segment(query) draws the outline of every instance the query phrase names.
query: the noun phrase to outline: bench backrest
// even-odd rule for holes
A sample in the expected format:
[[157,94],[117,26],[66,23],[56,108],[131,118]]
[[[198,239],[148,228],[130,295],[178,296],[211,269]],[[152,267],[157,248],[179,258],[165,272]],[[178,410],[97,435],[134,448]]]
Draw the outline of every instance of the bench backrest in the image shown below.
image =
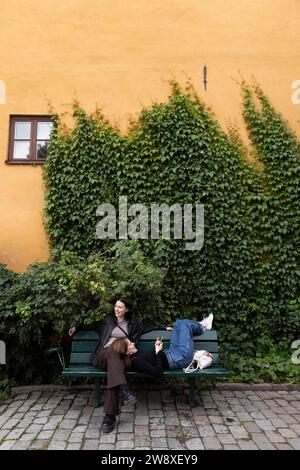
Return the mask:
[[[75,333],[72,342],[72,346],[70,358],[70,365],[83,365],[91,363],[91,354],[95,348],[98,340],[98,334],[94,331],[86,331],[80,330]],[[219,348],[216,330],[208,331],[199,336],[195,336],[194,339],[195,349],[208,351],[212,353],[214,357],[214,364],[219,362]],[[154,343],[157,337],[163,336],[164,349],[168,348],[170,339],[172,332],[163,330],[157,330],[144,334],[141,338],[138,344],[138,351],[153,351],[154,347]]]

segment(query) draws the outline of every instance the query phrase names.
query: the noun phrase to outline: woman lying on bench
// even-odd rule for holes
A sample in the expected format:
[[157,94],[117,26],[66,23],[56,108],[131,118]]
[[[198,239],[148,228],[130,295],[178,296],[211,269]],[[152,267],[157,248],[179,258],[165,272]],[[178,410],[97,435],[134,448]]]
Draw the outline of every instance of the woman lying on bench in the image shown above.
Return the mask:
[[123,357],[127,359],[128,369],[131,371],[146,373],[152,376],[162,376],[163,370],[176,369],[182,369],[187,367],[192,361],[194,353],[194,345],[193,336],[200,335],[212,328],[213,315],[211,314],[200,322],[193,320],[185,319],[176,321],[173,326],[173,329],[168,349],[163,350],[163,342],[162,338],[158,338],[155,343],[155,352],[141,351],[137,351],[135,344],[127,338],[122,339],[118,339],[112,344],[113,349]]

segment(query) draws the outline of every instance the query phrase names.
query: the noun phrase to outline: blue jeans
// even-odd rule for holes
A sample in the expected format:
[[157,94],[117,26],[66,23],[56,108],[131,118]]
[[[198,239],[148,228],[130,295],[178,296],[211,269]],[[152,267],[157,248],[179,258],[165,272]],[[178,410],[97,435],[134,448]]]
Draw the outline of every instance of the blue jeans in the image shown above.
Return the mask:
[[194,320],[182,319],[184,320],[176,320],[175,324],[173,325],[173,329],[170,341],[169,349],[165,350],[164,351],[168,361],[170,369],[181,369],[187,367],[192,361],[194,353],[194,347],[193,336],[203,334],[204,330],[203,326],[198,322]]

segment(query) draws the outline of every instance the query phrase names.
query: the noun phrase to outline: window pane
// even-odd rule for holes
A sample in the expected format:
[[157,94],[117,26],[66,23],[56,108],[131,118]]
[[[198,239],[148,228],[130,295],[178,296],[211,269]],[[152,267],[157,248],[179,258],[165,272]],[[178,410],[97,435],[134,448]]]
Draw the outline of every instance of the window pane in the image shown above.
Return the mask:
[[15,139],[30,139],[31,127],[31,123],[29,122],[15,122]]
[[37,144],[36,158],[39,159],[46,159],[47,155],[47,153],[48,141],[38,141]]
[[15,140],[14,145],[14,147],[13,158],[20,159],[28,159],[30,154],[30,141],[20,142],[21,141],[16,142]]
[[37,139],[49,139],[52,128],[53,123],[51,122],[38,122],[37,125]]

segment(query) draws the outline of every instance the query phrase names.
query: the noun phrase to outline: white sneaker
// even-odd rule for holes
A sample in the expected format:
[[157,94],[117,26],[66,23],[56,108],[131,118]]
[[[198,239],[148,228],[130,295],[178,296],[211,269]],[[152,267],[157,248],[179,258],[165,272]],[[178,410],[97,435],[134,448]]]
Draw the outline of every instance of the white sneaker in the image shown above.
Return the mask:
[[204,318],[203,320],[199,322],[205,329],[206,330],[211,330],[212,326],[213,318],[213,314],[208,315],[210,316]]

